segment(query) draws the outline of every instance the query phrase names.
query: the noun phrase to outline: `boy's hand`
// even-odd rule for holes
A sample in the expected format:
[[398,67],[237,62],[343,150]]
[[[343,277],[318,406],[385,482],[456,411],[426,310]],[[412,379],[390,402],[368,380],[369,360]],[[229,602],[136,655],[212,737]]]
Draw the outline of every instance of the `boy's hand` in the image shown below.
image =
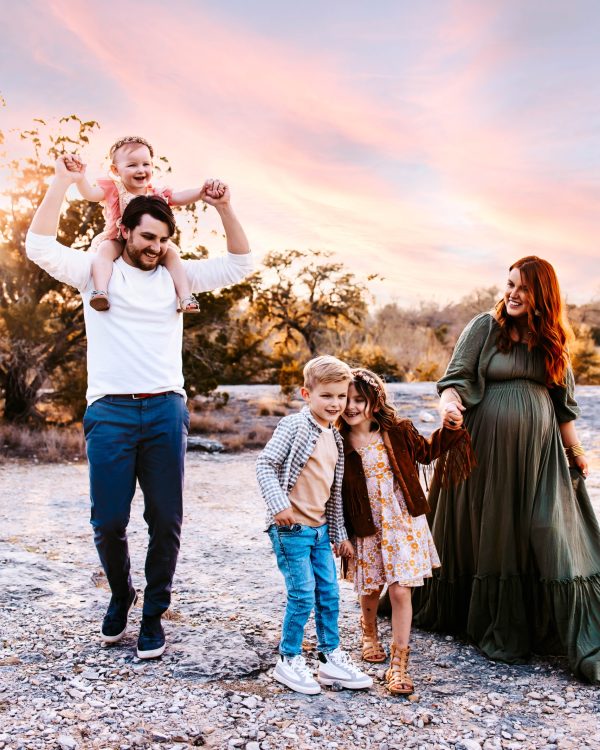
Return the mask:
[[350,559],[354,558],[355,552],[352,543],[348,540],[346,540],[337,545],[335,551],[337,556]]
[[296,523],[293,512],[291,506],[278,513],[274,517],[274,523],[278,526],[290,526]]

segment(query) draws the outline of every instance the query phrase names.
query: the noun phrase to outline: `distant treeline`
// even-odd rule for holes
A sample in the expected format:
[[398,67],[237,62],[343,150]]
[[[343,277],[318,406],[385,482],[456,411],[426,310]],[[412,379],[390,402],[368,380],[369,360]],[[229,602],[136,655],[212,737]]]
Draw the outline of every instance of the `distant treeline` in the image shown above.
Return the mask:
[[[209,393],[219,384],[254,383],[279,383],[285,391],[297,384],[304,361],[318,353],[334,353],[351,363],[370,367],[389,380],[435,380],[442,374],[461,329],[475,314],[490,309],[500,296],[497,289],[478,290],[453,305],[424,304],[409,309],[393,304],[374,309],[369,284],[375,277],[359,279],[326,253],[289,250],[270,253],[256,272],[244,282],[219,292],[200,294],[201,314],[185,317],[184,371],[188,393]],[[13,185],[0,205],[0,411],[6,422],[69,422],[82,418],[85,387],[85,336],[81,300],[77,292],[47,275],[25,257],[24,240],[34,212],[46,188],[55,157],[64,150],[80,151],[97,125],[72,116],[63,119],[61,130],[52,132],[42,121],[20,135],[32,146],[29,158],[0,163],[11,172]],[[578,383],[600,383],[600,302],[568,308],[577,337],[570,351]],[[74,199],[68,205],[61,223],[59,241],[84,251],[103,224],[100,205]],[[194,205],[178,210],[193,227],[198,218]],[[183,257],[204,257],[206,250],[199,246]]]

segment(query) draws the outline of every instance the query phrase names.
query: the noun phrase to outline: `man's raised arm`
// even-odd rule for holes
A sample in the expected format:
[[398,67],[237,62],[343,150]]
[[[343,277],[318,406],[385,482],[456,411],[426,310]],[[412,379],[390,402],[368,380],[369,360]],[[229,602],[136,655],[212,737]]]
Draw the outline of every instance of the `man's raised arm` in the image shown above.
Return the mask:
[[88,254],[66,247],[57,242],[56,237],[61,208],[68,187],[75,181],[77,174],[68,170],[65,161],[65,157],[59,157],[55,164],[55,175],[46,193],[35,214],[26,239],[26,253],[30,259],[58,280],[81,289],[85,287],[89,281],[91,272],[91,260]]
[[222,221],[226,237],[228,253],[238,255],[250,254],[249,242],[243,229],[232,209],[230,192],[228,186],[218,180],[209,180],[204,184],[201,194],[201,200],[210,205],[214,206],[219,214]]
[[231,204],[229,188],[223,183],[217,180],[207,180],[202,189],[201,200],[214,207],[217,211],[222,221],[226,239],[228,253],[226,257],[214,258],[208,260],[184,261],[193,292],[200,292],[207,291],[237,283],[250,273],[253,267],[249,243],[243,228],[234,213]]

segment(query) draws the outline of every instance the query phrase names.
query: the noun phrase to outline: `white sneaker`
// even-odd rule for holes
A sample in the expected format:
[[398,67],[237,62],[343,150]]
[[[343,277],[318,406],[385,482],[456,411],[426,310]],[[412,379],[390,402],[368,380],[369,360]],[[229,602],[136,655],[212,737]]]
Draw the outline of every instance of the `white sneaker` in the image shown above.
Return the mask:
[[314,679],[302,655],[298,655],[291,657],[281,656],[278,661],[273,672],[273,676],[276,680],[297,692],[309,695],[317,694],[321,692],[321,687],[318,682]]
[[326,654],[319,652],[318,657],[320,662],[318,676],[319,682],[324,685],[331,685],[335,682],[340,683],[343,687],[353,689],[359,689],[370,688],[373,684],[373,679],[368,675],[358,669],[353,663],[347,653],[338,648],[333,651]]

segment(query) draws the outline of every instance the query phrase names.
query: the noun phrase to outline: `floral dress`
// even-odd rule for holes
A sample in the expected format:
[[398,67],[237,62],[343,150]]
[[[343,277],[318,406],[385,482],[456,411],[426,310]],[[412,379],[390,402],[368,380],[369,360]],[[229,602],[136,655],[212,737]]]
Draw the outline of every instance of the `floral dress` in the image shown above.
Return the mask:
[[396,583],[408,587],[422,586],[425,578],[431,577],[433,569],[441,564],[427,522],[425,515],[414,517],[409,514],[402,492],[396,481],[389,464],[387,450],[379,433],[375,440],[358,451],[362,460],[376,533],[367,537],[357,537],[355,541],[356,553],[354,576],[355,589],[360,594],[367,594],[386,584]]

